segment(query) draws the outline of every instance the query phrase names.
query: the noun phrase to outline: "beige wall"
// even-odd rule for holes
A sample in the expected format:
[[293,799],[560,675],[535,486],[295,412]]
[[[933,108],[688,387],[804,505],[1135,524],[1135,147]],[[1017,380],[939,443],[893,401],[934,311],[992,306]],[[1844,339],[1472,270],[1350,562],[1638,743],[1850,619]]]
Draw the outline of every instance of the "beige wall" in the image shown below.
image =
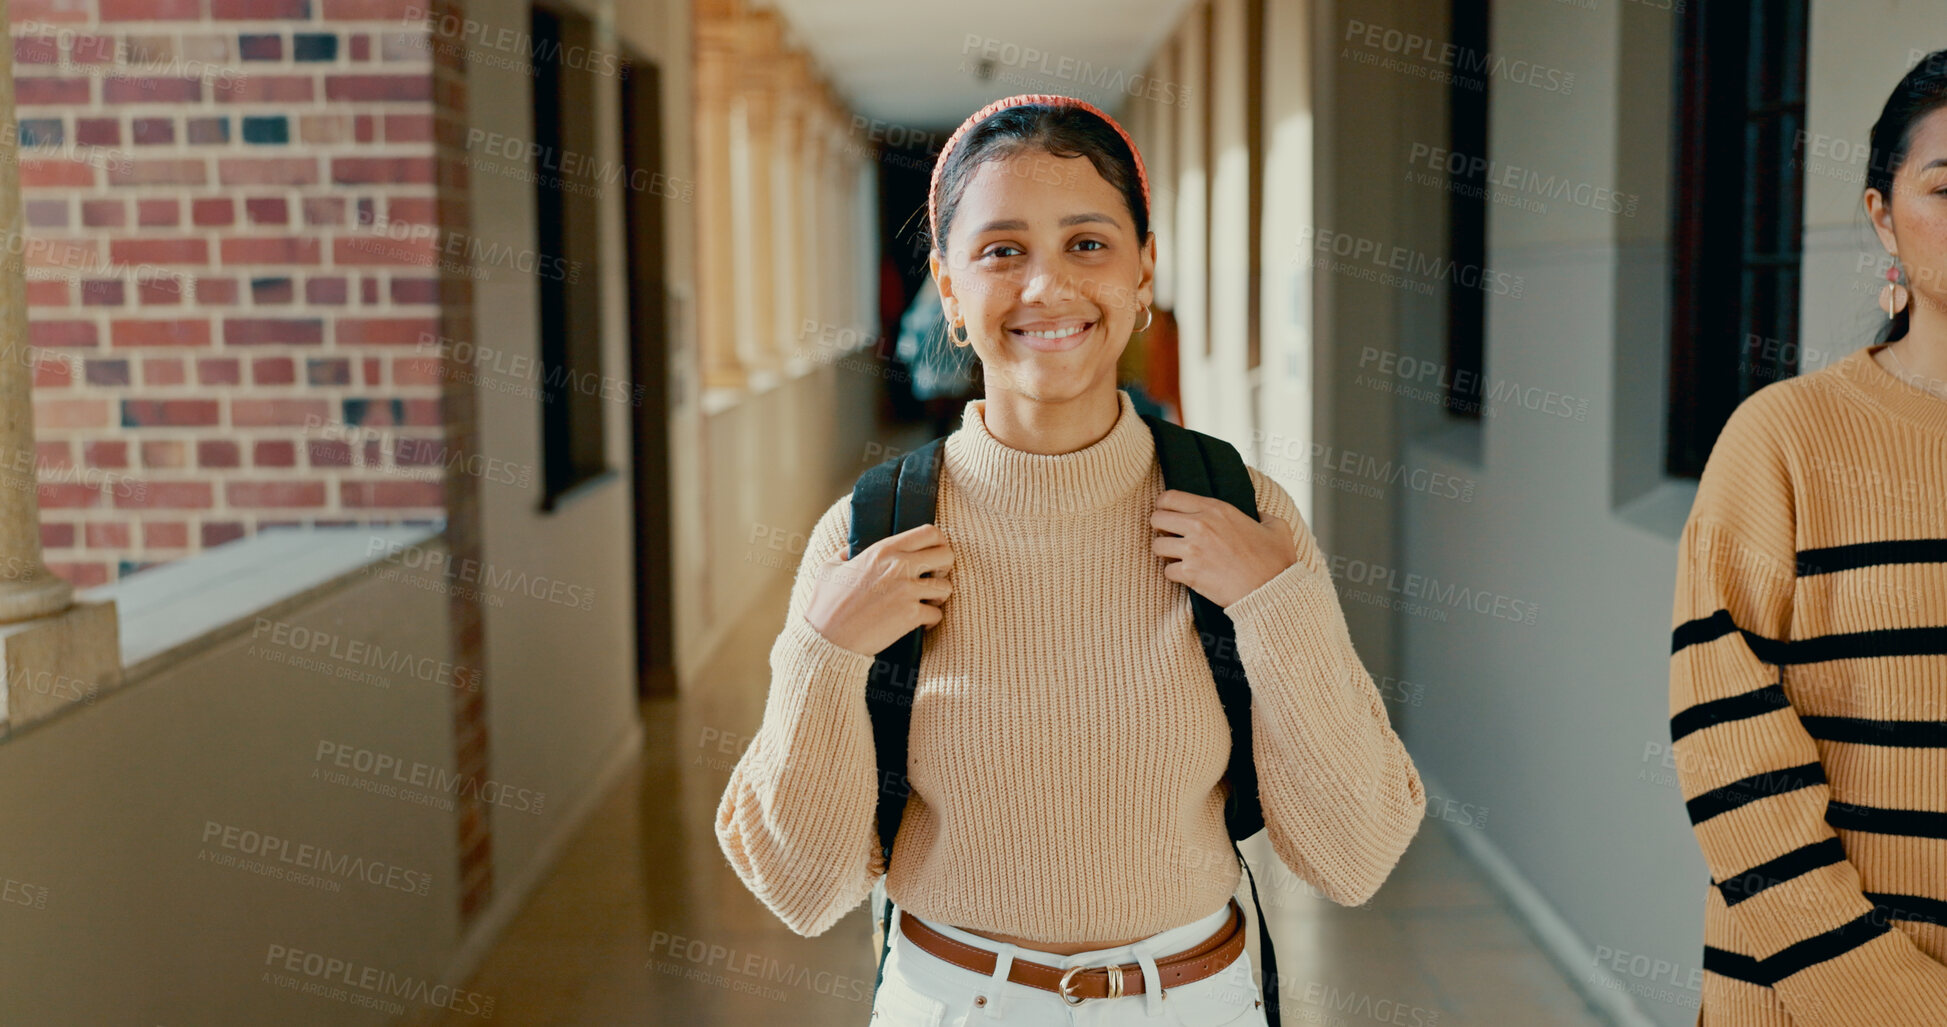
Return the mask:
[[[705,390],[698,361],[698,222],[703,191],[723,184],[698,180],[695,145],[692,12],[688,2],[609,4],[586,0],[579,7],[612,24],[614,35],[658,65],[662,74],[665,172],[691,200],[665,203],[669,309],[670,479],[676,662],[684,688],[730,627],[777,577],[770,534],[801,535],[855,477],[872,448],[880,388],[878,379],[847,370],[838,350],[815,339],[776,340],[779,352],[808,349],[812,359],[735,390]],[[513,683],[496,689],[488,708],[494,725],[493,763],[566,788],[586,783],[634,730],[633,510],[629,493],[630,408],[618,403],[607,408],[609,465],[617,472],[547,515],[536,510],[532,495],[488,488],[484,508],[490,560],[581,586],[596,596],[593,610],[514,598],[488,612],[489,677]],[[875,208],[868,166],[842,239],[807,241],[821,252],[855,252],[833,285],[841,301],[820,305],[842,311],[820,339],[862,339],[866,326],[847,319],[872,316],[873,253],[865,252]],[[532,279],[500,273],[474,286],[482,345],[536,356],[536,295]],[[475,231],[487,245],[531,246],[534,211],[530,184],[508,175],[475,175],[473,187]],[[603,194],[605,372],[618,379],[628,375],[621,194],[612,188]],[[482,390],[481,425],[486,450],[511,461],[540,461],[538,420],[531,400],[512,393]],[[522,138],[530,137],[529,78],[510,70],[482,68],[472,83],[475,125]],[[520,823],[495,840],[499,874],[527,873],[552,825]],[[526,7],[517,0],[483,0],[470,13],[488,24],[523,24]],[[618,93],[610,81],[593,116],[613,125]],[[620,161],[619,138],[605,127],[597,161]]]
[[[1342,604],[1367,667],[1424,691],[1424,705],[1394,712],[1438,799],[1490,810],[1489,828],[1458,833],[1500,878],[1565,969],[1588,986],[1598,947],[1697,966],[1704,871],[1677,794],[1651,751],[1667,738],[1667,652],[1675,541],[1695,486],[1662,473],[1667,359],[1672,12],[1654,4],[1585,5],[1523,0],[1495,5],[1490,53],[1576,76],[1568,90],[1537,88],[1504,74],[1489,80],[1491,160],[1630,197],[1631,216],[1555,198],[1541,210],[1490,202],[1487,271],[1500,277],[1488,297],[1487,387],[1553,392],[1570,417],[1499,403],[1478,423],[1453,420],[1432,403],[1368,387],[1370,352],[1445,365],[1447,282],[1422,290],[1379,283],[1305,244],[1324,232],[1429,258],[1446,255],[1447,193],[1408,177],[1415,149],[1448,146],[1445,85],[1359,59],[1355,23],[1447,41],[1443,6],[1396,0],[1317,0],[1267,5],[1274,53],[1311,53],[1309,75],[1285,59],[1267,68],[1263,361],[1257,379],[1243,373],[1234,253],[1204,246],[1211,226],[1230,244],[1242,182],[1224,149],[1235,128],[1220,117],[1214,155],[1199,152],[1204,102],[1180,112],[1144,112],[1145,152],[1167,183],[1158,209],[1172,211],[1159,274],[1183,319],[1183,388],[1192,426],[1253,436],[1256,463],[1294,491],[1326,550],[1379,577],[1376,587],[1340,574]],[[1880,254],[1858,207],[1865,133],[1892,85],[1915,58],[1911,25],[1941,23],[1947,4],[1929,3],[1934,23],[1889,0],[1860,5],[1814,0],[1804,312],[1806,363],[1815,367],[1864,343],[1876,325],[1877,262],[1861,270],[1859,253]],[[1512,600],[1538,612],[1533,625],[1452,609],[1445,619],[1396,613],[1346,597],[1390,588],[1409,575]],[[1331,460],[1349,453],[1466,484],[1469,501],[1394,486],[1377,498],[1338,487],[1306,452],[1315,442]],[[1201,83],[1201,6],[1193,6],[1151,68],[1159,78]],[[1689,1024],[1695,1006],[1592,986],[1591,995],[1624,1023]],[[1237,68],[1230,2],[1216,0],[1217,68]],[[1211,99],[1235,104],[1234,74],[1222,75]],[[1217,213],[1204,223],[1205,181],[1216,182]],[[1204,358],[1204,311],[1212,311],[1213,357]],[[1172,115],[1191,136],[1168,148]],[[1310,307],[1293,317],[1294,289]]]
[[[1579,418],[1492,401],[1479,429],[1477,459],[1461,459],[1436,436],[1413,435],[1405,458],[1477,480],[1471,504],[1413,495],[1404,510],[1403,563],[1438,580],[1520,601],[1534,621],[1456,611],[1448,621],[1403,617],[1403,677],[1424,686],[1425,706],[1408,724],[1407,743],[1449,800],[1489,810],[1487,826],[1463,836],[1498,853],[1541,902],[1524,908],[1578,985],[1598,973],[1597,948],[1647,955],[1690,970],[1701,958],[1700,924],[1706,873],[1687,825],[1681,795],[1643,753],[1668,739],[1667,673],[1675,540],[1688,506],[1690,486],[1661,475],[1667,229],[1661,184],[1669,173],[1670,12],[1629,4],[1588,10],[1533,0],[1494,7],[1494,49],[1576,75],[1571,92],[1492,84],[1489,155],[1493,160],[1579,183],[1618,188],[1644,198],[1631,218],[1553,199],[1541,213],[1504,204],[1490,207],[1488,264],[1520,284],[1519,292],[1488,296],[1487,388],[1539,389],[1587,406]],[[1695,1004],[1641,997],[1630,1023],[1689,1024]],[[1623,461],[1641,458],[1633,476],[1618,476]],[[1627,1008],[1626,993],[1598,993]],[[1639,991],[1657,982],[1623,980]]]
[[1219,386],[1211,382],[1206,353],[1210,348],[1213,296],[1209,269],[1212,262],[1209,207],[1214,159],[1205,142],[1206,124],[1211,118],[1207,71],[1205,2],[1191,5],[1176,31],[1164,45],[1174,53],[1154,74],[1170,77],[1188,93],[1191,103],[1173,110],[1175,144],[1169,165],[1174,174],[1172,272],[1174,308],[1179,330],[1179,384],[1185,425],[1206,431],[1211,401]]
[[[1314,436],[1314,313],[1317,278],[1309,266],[1296,260],[1293,243],[1315,219],[1317,182],[1313,79],[1317,65],[1314,48],[1314,4],[1306,0],[1268,3],[1265,18],[1266,49],[1274,58],[1266,62],[1263,92],[1264,156],[1260,302],[1261,362],[1257,382],[1257,420],[1245,454],[1256,466],[1279,479],[1297,502],[1302,516],[1315,521],[1317,495],[1287,456],[1306,452]],[[1311,54],[1309,61],[1274,56]]]
[[[1347,26],[1353,20],[1438,39],[1447,36],[1444,6],[1408,0],[1319,0],[1315,8],[1317,176],[1316,214],[1306,238],[1292,246],[1313,272],[1316,340],[1313,356],[1314,443],[1327,449],[1310,466],[1314,479],[1314,527],[1327,553],[1375,567],[1410,573],[1398,550],[1396,508],[1404,493],[1391,486],[1376,497],[1344,488],[1330,461],[1347,451],[1382,461],[1397,455],[1402,420],[1440,415],[1429,409],[1402,410],[1391,394],[1359,387],[1363,352],[1371,345],[1438,360],[1443,351],[1445,291],[1435,282],[1430,292],[1405,289],[1347,272],[1334,262],[1346,259],[1316,248],[1322,233],[1434,256],[1445,252],[1445,199],[1439,192],[1402,183],[1405,157],[1414,143],[1446,139],[1444,91],[1426,80],[1372,69],[1341,57]],[[1382,606],[1349,601],[1341,603],[1367,668],[1378,679],[1398,674],[1397,620]]]
[[[750,238],[736,244],[710,276],[699,275],[697,242],[712,209],[704,201],[705,191],[737,188],[737,180],[700,173],[689,111],[696,106],[694,93],[683,93],[684,113],[670,127],[683,141],[669,150],[677,175],[698,179],[698,202],[679,211],[684,231],[671,237],[679,326],[672,344],[672,476],[676,663],[680,687],[709,687],[696,674],[740,618],[753,615],[782,622],[782,611],[752,607],[791,578],[808,532],[826,507],[846,491],[860,472],[889,453],[877,427],[882,380],[858,369],[874,362],[850,353],[876,332],[876,181],[871,163],[857,154],[867,140],[849,134],[827,139],[823,178],[834,184],[814,196],[811,175],[772,176],[765,197],[815,203],[815,208],[756,220],[773,225],[816,225],[816,232],[773,232],[769,249]],[[748,296],[751,288],[767,288],[774,315],[750,321],[742,352],[753,358],[740,385],[710,388],[699,368],[699,348],[714,343],[699,336],[699,290],[720,287]],[[807,119],[812,130],[833,128],[832,99],[817,68],[801,69],[819,84],[800,100],[827,120]],[[686,6],[682,24],[664,26],[664,39],[679,41],[687,56],[690,29]],[[789,61],[784,79],[796,93],[808,92]],[[751,207],[757,198],[732,196],[729,210]],[[785,47],[794,48],[787,23],[778,28]],[[783,147],[771,146],[774,159],[785,160]]]
[[[44,895],[44,907],[0,906],[6,940],[0,1019],[11,1024],[203,1023],[283,1023],[379,1024],[393,1021],[370,1010],[293,992],[263,979],[273,944],[438,984],[458,944],[455,814],[350,787],[312,773],[342,772],[323,743],[451,770],[451,696],[437,682],[394,676],[386,688],[278,664],[260,652],[295,653],[246,633],[0,745],[0,872],[13,895]],[[435,589],[355,575],[275,623],[433,659],[449,658],[445,595]],[[202,855],[243,855],[223,842],[222,828],[253,831],[303,844],[429,876],[425,893],[403,889],[343,879],[335,892],[207,861]],[[543,807],[570,799],[549,787]],[[352,778],[391,783],[387,776],[352,773]],[[496,768],[495,779],[528,788]]]
[[1211,0],[1211,73],[1202,116],[1210,118],[1211,151],[1207,164],[1211,203],[1207,261],[1209,317],[1208,356],[1194,351],[1184,362],[1185,421],[1198,429],[1224,438],[1247,454],[1254,417],[1248,360],[1249,301],[1252,269],[1249,177],[1253,156],[1247,136],[1247,94],[1262,91],[1260,84],[1249,81],[1244,0]]
[[[1624,3],[1591,9],[1539,0],[1494,5],[1493,48],[1576,74],[1572,94],[1494,84],[1490,121],[1492,159],[1636,196],[1633,218],[1552,200],[1543,215],[1498,205],[1490,213],[1489,265],[1523,280],[1522,295],[1489,297],[1487,384],[1540,388],[1587,404],[1587,416],[1566,418],[1506,404],[1481,425],[1476,457],[1445,433],[1416,430],[1405,418],[1405,460],[1477,479],[1476,501],[1465,505],[1409,493],[1403,512],[1402,565],[1441,580],[1516,598],[1539,610],[1533,625],[1458,613],[1448,622],[1402,617],[1403,676],[1424,686],[1425,702],[1405,734],[1418,763],[1453,799],[1491,811],[1485,830],[1457,832],[1478,852],[1489,852],[1525,891],[1524,911],[1579,983],[1597,976],[1596,951],[1633,953],[1680,968],[1680,983],[1617,977],[1625,992],[1594,991],[1621,1023],[1693,1024],[1697,994],[1681,985],[1699,964],[1706,872],[1663,750],[1668,744],[1668,659],[1676,543],[1695,485],[1663,474],[1668,305],[1672,13],[1653,5]],[[1947,4],[1813,0],[1809,101],[1812,132],[1858,144],[1900,74],[1916,27],[1947,24]],[[1803,344],[1814,367],[1869,342],[1876,284],[1852,262],[1872,242],[1855,210],[1860,182],[1833,159],[1809,155]]]
[[697,669],[740,618],[752,615],[783,626],[783,608],[754,607],[762,598],[778,596],[794,575],[807,535],[821,513],[849,489],[860,472],[892,453],[886,447],[896,444],[875,429],[880,390],[877,379],[837,365],[816,370],[702,419],[704,478],[694,493],[707,528],[697,540],[708,571],[678,583],[679,639],[685,687],[712,687],[717,683],[697,678]]
[[[485,611],[491,772],[564,797],[595,789],[601,769],[639,739],[635,707],[634,616],[628,405],[606,403],[606,451],[613,476],[590,483],[550,513],[538,510],[539,492],[482,482],[485,559],[496,571],[522,573],[561,582],[590,607],[496,592]],[[536,279],[503,267],[474,283],[478,345],[539,360]],[[533,185],[519,176],[475,170],[472,175],[473,231],[481,244],[530,250],[535,240]],[[520,390],[478,389],[479,440],[485,452],[510,462],[539,467],[542,461],[538,401]],[[612,379],[628,380],[621,187],[610,187],[602,194],[603,372]],[[480,61],[469,73],[472,126],[523,140],[532,139],[531,75]],[[509,886],[537,872],[564,823],[565,803],[542,817],[494,815],[496,902],[508,901]],[[596,160],[602,167],[620,163],[615,81],[600,83]],[[482,0],[469,5],[468,16],[487,25],[526,31],[528,6],[518,0]],[[653,57],[674,49],[658,26],[636,24],[631,40]],[[680,19],[681,2],[631,5],[631,17]],[[680,96],[681,69],[664,68],[665,88]],[[615,16],[603,4],[582,6],[601,21]]]
[[[1423,295],[1336,272],[1308,246],[1323,233],[1379,239],[1431,254],[1444,248],[1444,206],[1437,193],[1400,186],[1400,157],[1411,140],[1441,140],[1445,131],[1440,96],[1419,79],[1376,75],[1338,58],[1338,35],[1351,17],[1434,35],[1443,30],[1432,7],[1404,2],[1337,4],[1279,0],[1266,5],[1267,60],[1261,82],[1246,82],[1242,4],[1216,0],[1211,19],[1212,81],[1206,86],[1204,4],[1189,7],[1147,73],[1186,88],[1190,104],[1137,112],[1159,217],[1159,303],[1174,304],[1181,328],[1181,382],[1187,424],[1228,439],[1291,492],[1327,551],[1386,565],[1394,559],[1394,525],[1388,499],[1347,492],[1313,455],[1315,444],[1385,458],[1397,445],[1391,398],[1368,390],[1347,391],[1363,347],[1383,338],[1402,351],[1438,353],[1445,294]],[[1248,150],[1242,109],[1247,91],[1258,92],[1264,118],[1262,240],[1258,256],[1260,365],[1248,369]],[[1346,612],[1367,663],[1377,676],[1393,671],[1392,618],[1381,608],[1347,603]],[[1203,153],[1202,126],[1213,117],[1211,154]]]

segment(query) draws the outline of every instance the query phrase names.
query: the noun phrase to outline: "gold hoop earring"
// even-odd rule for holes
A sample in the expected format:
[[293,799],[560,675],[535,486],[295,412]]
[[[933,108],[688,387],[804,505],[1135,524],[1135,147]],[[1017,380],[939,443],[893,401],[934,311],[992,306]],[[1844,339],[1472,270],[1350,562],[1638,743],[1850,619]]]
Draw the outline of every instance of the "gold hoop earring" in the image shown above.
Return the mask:
[[1138,333],[1145,331],[1153,322],[1153,311],[1150,307],[1145,306],[1146,319],[1143,325],[1134,330]]
[[963,342],[967,341],[968,335],[964,322],[960,322],[955,324],[954,331],[955,337],[958,341]]

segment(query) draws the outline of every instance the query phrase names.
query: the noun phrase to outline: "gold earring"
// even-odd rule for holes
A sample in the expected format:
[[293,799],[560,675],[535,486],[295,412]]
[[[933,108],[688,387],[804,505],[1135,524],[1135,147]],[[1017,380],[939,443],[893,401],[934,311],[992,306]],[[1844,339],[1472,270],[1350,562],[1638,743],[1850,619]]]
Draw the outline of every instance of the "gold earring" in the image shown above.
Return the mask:
[[954,331],[955,337],[958,341],[963,342],[967,341],[968,334],[964,322],[960,322],[955,325]]
[[1134,330],[1138,333],[1145,331],[1153,322],[1153,311],[1150,307],[1145,306],[1146,319],[1143,325]]

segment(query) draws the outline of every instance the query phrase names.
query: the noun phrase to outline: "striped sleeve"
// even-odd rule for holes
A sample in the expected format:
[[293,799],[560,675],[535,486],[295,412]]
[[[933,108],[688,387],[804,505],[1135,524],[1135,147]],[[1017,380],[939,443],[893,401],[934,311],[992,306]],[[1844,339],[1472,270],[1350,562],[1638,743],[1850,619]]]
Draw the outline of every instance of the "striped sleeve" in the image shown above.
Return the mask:
[[760,728],[736,764],[716,813],[715,832],[729,864],[753,894],[795,932],[809,938],[823,933],[865,898],[885,869],[876,825],[877,765],[865,690],[874,657],[842,648],[825,639],[804,617],[821,565],[848,545],[849,495],[830,507],[811,533],[800,563],[788,606],[786,622],[770,653],[772,678]]
[[1771,989],[1798,1026],[1935,1022],[1947,1005],[1947,968],[1925,954],[1863,895],[1860,877],[1826,818],[1830,792],[1817,746],[1788,699],[1780,669],[1790,634],[1796,555],[1790,475],[1770,438],[1776,431],[1740,407],[1709,460],[1679,551],[1672,648],[1670,733],[1683,797],[1713,882],[1727,908],[1737,944],[1706,945],[1704,969],[1724,977]]

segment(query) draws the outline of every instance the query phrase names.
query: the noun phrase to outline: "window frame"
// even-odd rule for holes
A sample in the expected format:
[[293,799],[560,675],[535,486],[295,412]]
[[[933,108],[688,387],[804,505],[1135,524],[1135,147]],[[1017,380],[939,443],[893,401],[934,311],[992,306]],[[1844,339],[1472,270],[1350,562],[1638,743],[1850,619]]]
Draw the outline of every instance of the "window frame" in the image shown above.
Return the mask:
[[1794,148],[1805,126],[1809,0],[1721,0],[1710,4],[1691,4],[1681,15],[1677,35],[1672,196],[1671,311],[1666,473],[1681,478],[1698,479],[1717,437],[1737,405],[1764,385],[1798,373],[1805,169]]

